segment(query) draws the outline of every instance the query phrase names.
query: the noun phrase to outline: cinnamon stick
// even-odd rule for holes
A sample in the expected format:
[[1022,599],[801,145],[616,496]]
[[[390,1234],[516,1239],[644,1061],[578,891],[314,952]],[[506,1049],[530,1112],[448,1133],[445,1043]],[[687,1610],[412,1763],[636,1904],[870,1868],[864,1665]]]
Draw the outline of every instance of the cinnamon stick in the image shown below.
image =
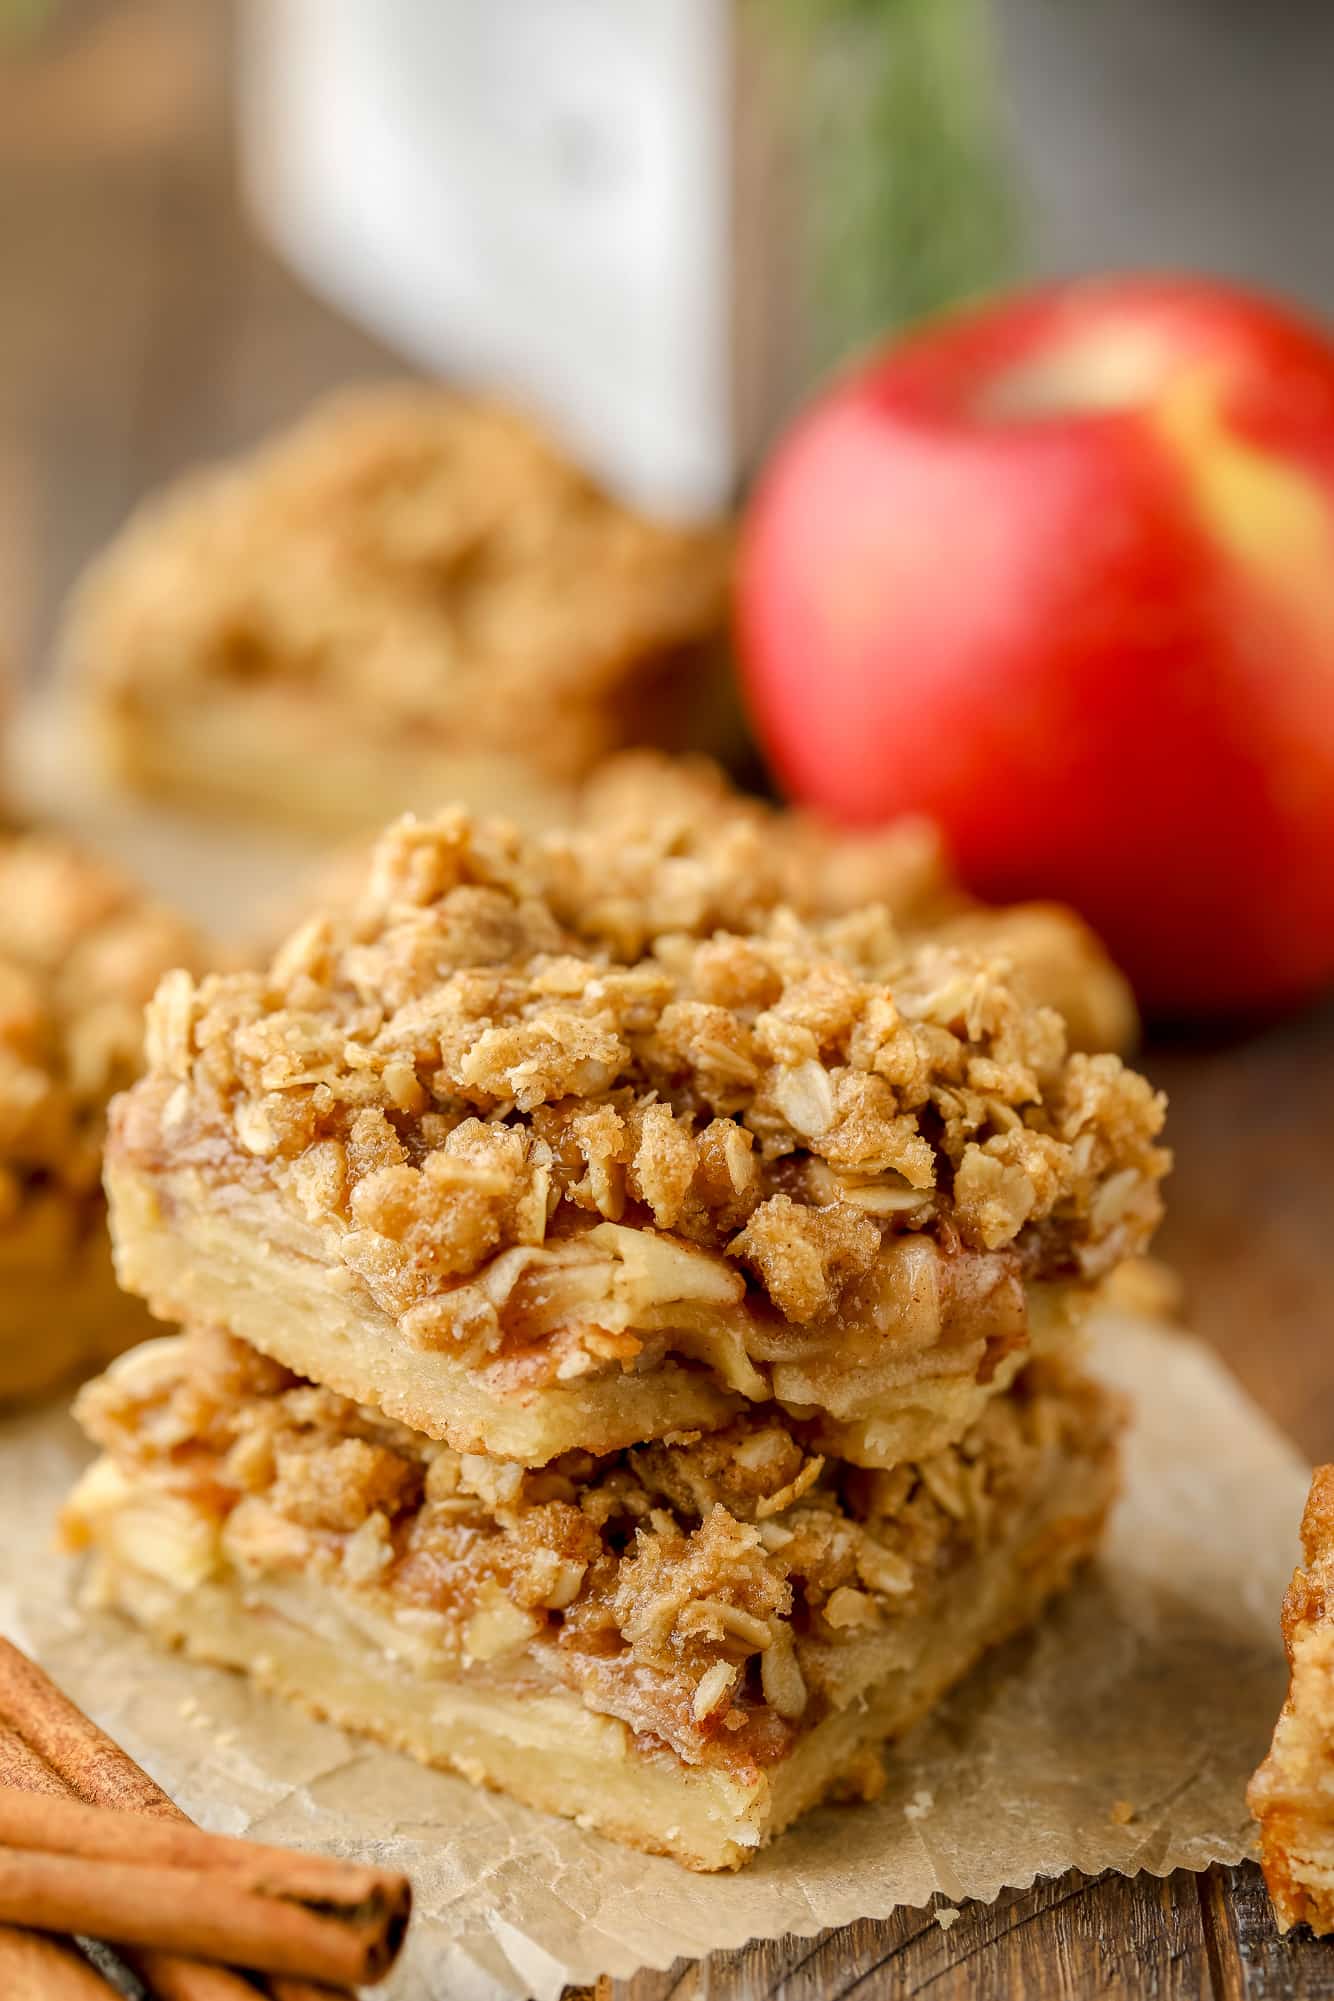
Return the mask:
[[59,1690],[42,1669],[8,1641],[0,1638],[0,1715],[79,1798],[91,1804],[188,1821],[188,1817],[133,1759]]
[[160,1816],[102,1811],[51,1795],[2,1788],[0,1797],[0,1922],[24,1922],[35,1929],[86,1934],[117,1944],[151,1948],[277,1973],[349,1985],[375,1982],[388,1971],[402,1942],[411,1906],[406,1878],[363,1865],[216,1836]]
[[[249,1980],[215,1965],[149,1950],[130,1951],[124,1957],[155,2001],[255,2001],[256,1989]],[[23,1738],[7,1724],[0,1724],[0,1784],[59,1798],[74,1798],[69,1786]],[[308,1986],[300,2001],[309,2001],[316,1991]],[[319,1992],[330,2001],[326,1989]],[[297,2001],[293,1994],[286,2001]]]
[[0,1991],[7,2001],[119,2001],[114,1988],[71,1944],[18,1927],[0,1926]]
[[[156,1815],[190,1826],[189,1817],[128,1753],[77,1707],[37,1664],[10,1643],[0,1637],[0,1714],[13,1726],[0,1737],[0,1749],[17,1741],[28,1758],[13,1758],[0,1773],[0,1782],[81,1798],[89,1804]],[[220,1969],[178,1961],[164,1966],[161,1954],[127,1954],[149,1987],[167,2001],[254,2001],[250,1986]],[[274,2001],[336,2001],[325,1986],[280,1975],[267,1983]]]
[[[128,1949],[123,1957],[155,2001],[255,2001],[256,1990],[250,1981],[221,1967],[150,1950],[136,1951]],[[68,1786],[14,1729],[0,1723],[0,1784],[57,1798],[73,1798]],[[54,1948],[56,1941],[45,1941]],[[103,1982],[108,1994],[113,1991]],[[62,1991],[53,1985],[54,1994]],[[10,1992],[6,1985],[0,1993]]]

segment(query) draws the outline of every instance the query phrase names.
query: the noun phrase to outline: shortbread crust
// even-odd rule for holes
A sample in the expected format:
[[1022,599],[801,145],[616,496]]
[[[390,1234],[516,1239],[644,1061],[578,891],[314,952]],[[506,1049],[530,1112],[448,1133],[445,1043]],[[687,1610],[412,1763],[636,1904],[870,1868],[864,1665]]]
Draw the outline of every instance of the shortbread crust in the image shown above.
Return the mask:
[[721,526],[675,527],[639,517],[604,493],[516,413],[419,383],[348,390],[245,458],[192,475],[143,507],[89,571],[74,598],[62,642],[64,681],[91,722],[107,768],[129,787],[203,806],[335,829],[366,829],[411,806],[430,811],[449,798],[536,817],[561,811],[570,787],[607,751],[627,742],[727,745],[735,731],[719,655],[726,613],[731,534]]
[[1262,1864],[1280,1930],[1304,1923],[1320,1934],[1334,1932],[1334,1465],[1316,1468],[1301,1527],[1304,1566],[1295,1572],[1282,1608],[1282,1627],[1290,1668],[1290,1686],[1267,1757],[1252,1779],[1247,1800],[1260,1826]]
[[1161,1100],[1114,1056],[1067,1055],[1058,1017],[1018,1001],[995,968],[961,951],[898,943],[882,911],[808,927],[781,910],[748,936],[656,934],[631,964],[570,920],[549,884],[546,851],[453,809],[430,823],[402,822],[384,837],[357,909],[310,920],[281,950],[268,974],[167,980],[149,1011],[149,1074],[115,1111],[107,1175],[121,1279],[165,1318],[220,1322],[291,1365],[458,1445],[538,1461],[575,1444],[600,1452],[724,1417],[738,1399],[814,1407],[841,1423],[882,1419],[942,1378],[999,1388],[1001,1362],[1025,1348],[1033,1317],[1058,1325],[1118,1262],[1142,1248],[1159,1214]]
[[724,1434],[598,1459],[575,1453],[536,1473],[457,1453],[292,1377],[225,1336],[198,1334],[137,1349],[80,1397],[80,1416],[109,1453],[84,1478],[65,1514],[69,1540],[95,1552],[89,1593],[199,1656],[234,1666],[334,1719],[529,1801],[704,1869],[735,1866],[799,1813],[839,1786],[866,1793],[880,1783],[875,1747],[907,1727],[992,1644],[1031,1620],[1093,1546],[1115,1484],[1116,1408],[1101,1390],[1063,1369],[1030,1369],[955,1447],[889,1474],[866,1473],[820,1458],[771,1412],[749,1414]]

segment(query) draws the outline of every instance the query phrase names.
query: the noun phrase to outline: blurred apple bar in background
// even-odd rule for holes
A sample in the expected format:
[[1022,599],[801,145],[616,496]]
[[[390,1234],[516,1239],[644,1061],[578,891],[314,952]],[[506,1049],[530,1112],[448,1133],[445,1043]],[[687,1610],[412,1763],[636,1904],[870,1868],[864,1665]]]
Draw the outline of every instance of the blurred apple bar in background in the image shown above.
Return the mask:
[[631,742],[689,745],[730,754],[740,737],[725,648],[731,532],[724,524],[678,527],[648,520],[611,499],[524,418],[499,406],[408,383],[346,391],[249,456],[193,475],[144,506],[82,580],[68,613],[60,646],[62,681],[113,780],[141,794],[332,832],[372,829],[406,808],[429,810],[452,798],[538,822],[560,816],[572,787],[606,751]]
[[662,818],[657,842],[612,842],[598,825],[531,840],[452,808],[432,822],[400,821],[373,851],[362,892],[306,920],[263,972],[165,981],[150,1010],[148,1075],[116,1105],[106,1164],[120,1277],[163,1318],[222,1326],[291,1368],[455,1447],[537,1465],[573,1448],[602,1454],[689,1429],[711,1429],[771,1400],[812,1425],[811,1448],[883,1468],[957,1438],[1034,1352],[1061,1349],[1105,1276],[1143,1249],[1160,1215],[1162,1101],[1114,1055],[1069,1054],[1059,1016],[1018,996],[998,963],[928,937],[904,944],[882,907],[809,922],[775,899],[764,827],[740,815],[694,849]]
[[64,1510],[66,1541],[90,1553],[85,1600],[128,1613],[161,1642],[244,1672],[320,1715],[634,1845],[707,1870],[735,1867],[822,1797],[872,1797],[886,1781],[878,1750],[913,1724],[988,1648],[1031,1623],[1095,1547],[1116,1483],[1117,1400],[1063,1366],[1030,1367],[958,1443],[892,1473],[872,1473],[816,1455],[773,1410],[739,1414],[720,1430],[602,1458],[570,1452],[539,1471],[456,1451],[302,1379],[216,1331],[144,1344],[81,1395],[77,1414],[106,1455],[87,1472]]
[[143,1305],[117,1288],[112,1268],[101,1182],[101,1153],[108,1099],[134,1079],[142,1059],[143,1009],[160,977],[173,967],[201,967],[200,943],[183,921],[145,896],[119,872],[54,833],[0,833],[0,1399],[39,1394],[82,1366],[91,1367],[150,1331]]

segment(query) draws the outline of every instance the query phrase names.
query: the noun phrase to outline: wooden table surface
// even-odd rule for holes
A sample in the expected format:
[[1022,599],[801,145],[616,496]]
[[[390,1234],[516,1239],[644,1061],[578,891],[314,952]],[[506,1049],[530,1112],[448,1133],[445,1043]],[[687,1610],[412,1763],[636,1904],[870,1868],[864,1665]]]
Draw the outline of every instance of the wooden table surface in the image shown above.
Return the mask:
[[[20,677],[35,673],[69,578],[137,496],[183,463],[227,448],[286,418],[322,387],[394,368],[384,350],[307,294],[253,238],[232,194],[222,109],[224,11],[185,0],[83,0],[28,52],[0,49],[0,653]],[[1161,1249],[1185,1277],[1191,1321],[1312,1458],[1334,1457],[1334,1012],[1329,1010],[1226,1042],[1151,1046],[1145,1061],[1172,1097],[1171,1137],[1179,1157]],[[1257,1870],[1246,1868],[1167,1878],[1060,1878],[964,1911],[947,1931],[924,1910],[810,1939],[766,1944],[615,1985],[617,2001],[816,2001],[816,1997],[1060,1995],[1334,1997],[1334,1945],[1278,1940]]]

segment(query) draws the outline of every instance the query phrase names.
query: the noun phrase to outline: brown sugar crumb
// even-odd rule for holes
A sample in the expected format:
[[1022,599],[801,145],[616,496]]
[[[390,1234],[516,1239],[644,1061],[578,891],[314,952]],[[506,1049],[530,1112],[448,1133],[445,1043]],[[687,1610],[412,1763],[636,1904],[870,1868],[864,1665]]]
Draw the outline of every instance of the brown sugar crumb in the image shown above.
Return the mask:
[[[945,1571],[1003,1539],[1052,1449],[1108,1450],[1118,1422],[1103,1393],[1054,1369],[1033,1368],[954,1447],[889,1474],[866,1472],[810,1452],[795,1431],[758,1412],[693,1442],[637,1448],[601,1459],[573,1452],[538,1470],[458,1452],[275,1368],[229,1337],[205,1330],[136,1352],[79,1395],[79,1421],[116,1461],[215,1518],[227,1558],[250,1577],[304,1576],[367,1595],[370,1609],[401,1617],[458,1661],[499,1660],[526,1651],[542,1671],[695,1759],[767,1757],[837,1696],[843,1645],[915,1611]],[[855,1776],[867,1797],[879,1778],[869,1764]]]
[[882,1234],[873,1219],[848,1203],[815,1208],[795,1203],[788,1195],[770,1196],[733,1240],[729,1250],[761,1279],[773,1300],[789,1320],[800,1323],[834,1312],[846,1280],[868,1271],[882,1250]]
[[635,750],[609,757],[583,784],[574,827],[545,836],[553,900],[623,957],[639,956],[652,936],[676,929],[703,936],[714,929],[752,929],[756,916],[783,904],[805,916],[833,916],[882,904],[905,929],[944,922],[968,907],[949,870],[939,833],[925,820],[906,819],[873,834],[836,830],[803,811],[784,809],[737,791],[720,768],[706,757],[673,757],[653,750]]
[[349,1436],[323,1452],[309,1449],[304,1443],[277,1449],[274,1454],[274,1478],[270,1499],[276,1511],[303,1527],[349,1531],[358,1527],[375,1511],[397,1512],[418,1498],[423,1484],[420,1467],[384,1445]]
[[779,908],[749,934],[659,935],[629,964],[568,922],[547,888],[543,846],[452,809],[431,822],[401,821],[377,845],[364,895],[350,910],[312,919],[285,943],[268,973],[167,981],[149,1011],[150,1078],[123,1112],[119,1143],[132,1153],[146,1116],[155,1151],[169,1106],[170,1147],[216,1159],[221,1140],[245,1173],[263,1173],[302,1213],[332,1225],[339,1257],[419,1340],[449,1342],[494,1314],[494,1296],[460,1301],[458,1287],[506,1251],[634,1263],[656,1298],[738,1298],[745,1284],[798,1324],[835,1313],[893,1237],[922,1231],[950,1250],[1018,1251],[1027,1272],[1094,1279],[1143,1246],[1160,1213],[1162,1099],[1114,1055],[1068,1055],[1059,1017],[1016,997],[1003,968],[954,948],[900,942],[881,911],[810,924]]

